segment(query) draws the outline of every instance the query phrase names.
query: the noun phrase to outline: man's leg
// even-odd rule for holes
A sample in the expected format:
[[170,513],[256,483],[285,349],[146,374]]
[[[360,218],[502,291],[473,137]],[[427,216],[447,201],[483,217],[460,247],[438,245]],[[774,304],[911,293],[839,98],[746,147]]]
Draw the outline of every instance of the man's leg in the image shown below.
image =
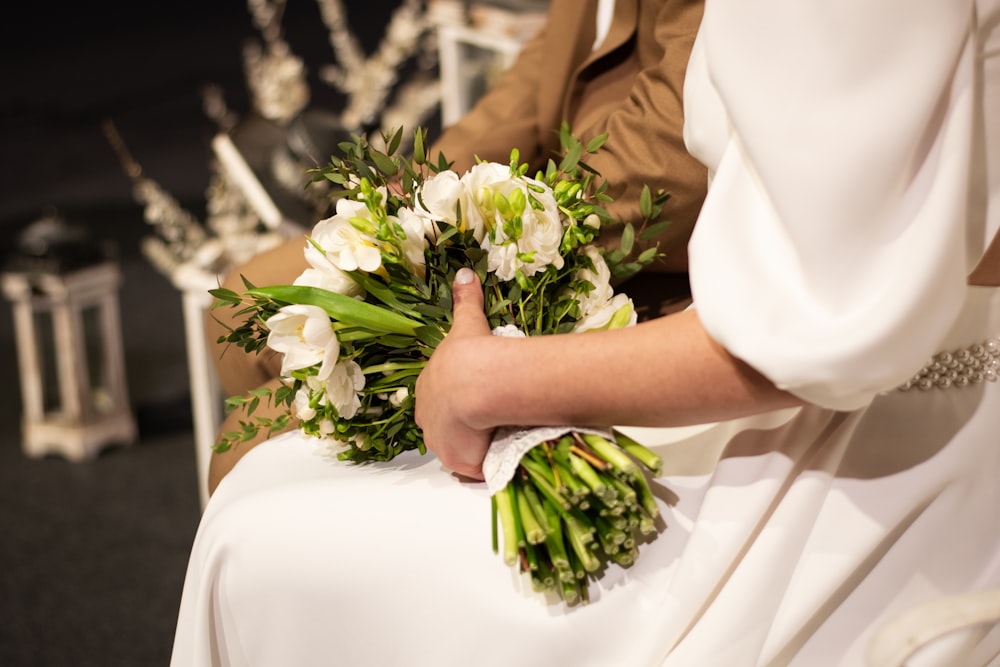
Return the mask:
[[[242,323],[241,319],[236,317],[239,308],[221,307],[209,311],[206,315],[205,329],[211,355],[222,389],[226,396],[241,395],[277,377],[281,367],[281,356],[267,347],[258,354],[249,354],[237,346],[226,343],[218,344],[217,340]],[[306,241],[304,235],[299,235],[270,250],[261,253],[229,272],[221,286],[239,293],[245,290],[243,275],[255,286],[291,284],[308,266],[304,256]]]
[[[224,452],[213,452],[209,465],[208,478],[208,491],[211,495],[225,475],[229,473],[239,460],[257,445],[278,434],[296,428],[294,421],[280,432],[269,434],[263,431],[251,440],[234,445],[228,450]],[[241,432],[240,422],[248,419],[247,415],[240,409],[236,409],[226,416],[219,430],[219,439],[227,432]],[[252,416],[268,417],[273,419],[283,413],[285,405],[278,409],[263,401]],[[263,385],[273,391],[280,386],[280,380],[273,379]]]

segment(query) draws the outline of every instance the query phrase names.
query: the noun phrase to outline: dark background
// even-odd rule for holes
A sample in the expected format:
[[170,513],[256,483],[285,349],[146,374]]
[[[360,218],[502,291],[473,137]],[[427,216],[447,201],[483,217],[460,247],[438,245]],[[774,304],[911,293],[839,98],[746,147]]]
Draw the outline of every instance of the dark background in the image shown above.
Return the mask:
[[[182,315],[178,292],[139,252],[140,240],[151,233],[119,161],[102,132],[102,122],[111,119],[145,172],[202,221],[209,177],[210,141],[217,128],[203,112],[201,90],[206,83],[221,86],[229,106],[240,114],[249,110],[241,60],[244,42],[257,37],[245,3],[237,0],[178,0],[157,4],[118,0],[100,3],[37,2],[8,5],[0,29],[0,249],[5,257],[26,225],[54,210],[71,223],[85,226],[95,238],[116,243],[124,278],[120,294],[128,385],[141,436],[131,447],[109,447],[94,462],[70,463],[58,457],[30,460],[21,453],[19,385],[9,303],[3,300],[0,319],[0,666],[166,666],[188,553],[200,514],[194,456]],[[287,41],[310,68],[314,105],[336,109],[341,102],[338,93],[314,79],[316,70],[335,59],[315,3],[308,0],[289,0],[284,23]],[[346,0],[350,21],[366,50],[376,45],[395,0]]]

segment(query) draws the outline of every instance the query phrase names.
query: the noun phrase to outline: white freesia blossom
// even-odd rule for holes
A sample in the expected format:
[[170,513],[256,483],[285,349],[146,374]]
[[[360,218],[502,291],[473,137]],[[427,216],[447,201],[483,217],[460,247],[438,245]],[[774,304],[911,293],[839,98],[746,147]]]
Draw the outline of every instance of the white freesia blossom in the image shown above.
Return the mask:
[[316,416],[317,412],[311,405],[311,400],[312,392],[305,386],[298,389],[294,397],[293,406],[295,415],[299,420],[306,421],[312,420]]
[[317,287],[349,296],[359,296],[363,290],[350,276],[333,263],[326,253],[311,242],[307,242],[304,255],[311,268],[307,269],[294,281],[294,285]]
[[427,237],[429,230],[427,225],[429,221],[410,209],[399,209],[397,216],[397,220],[405,235],[402,241],[402,251],[407,261],[416,274],[423,278],[425,274],[425,260],[424,251],[429,245]]
[[[512,211],[512,215],[521,215],[521,229],[518,238],[511,238],[504,229],[502,217],[497,212],[494,232],[482,241],[483,245],[488,251],[488,269],[494,272],[502,280],[512,280],[519,268],[525,276],[531,276],[551,265],[561,269],[565,261],[559,249],[564,230],[558,207],[550,189],[541,182],[524,178],[508,179],[507,186],[494,190],[501,192],[509,201],[514,190],[521,190],[524,196],[524,208],[519,211]],[[528,183],[543,190],[539,193],[528,189]],[[531,205],[532,198],[541,208]]]
[[633,302],[626,294],[617,294],[602,306],[583,317],[576,324],[572,332],[579,333],[594,331],[625,328],[637,324],[637,316]]
[[498,193],[508,196],[515,189],[509,167],[495,163],[479,163],[470,169],[461,179],[464,188],[460,196],[460,204],[463,218],[462,223],[464,228],[471,229],[476,240],[482,243],[487,236],[492,233],[498,223],[497,212],[494,205],[494,195]]
[[293,281],[293,285],[319,288],[349,296],[358,296],[364,292],[362,288],[345,273],[330,264],[328,269],[308,268]]
[[269,330],[267,345],[283,355],[281,374],[286,377],[293,371],[319,364],[318,378],[323,379],[332,372],[339,356],[339,344],[328,314],[316,305],[292,304],[283,307],[276,313],[266,320],[265,324]]
[[406,387],[401,387],[388,397],[389,403],[394,407],[399,408],[410,393]]
[[[415,209],[417,213],[425,217],[429,220],[442,222],[455,227],[458,223],[458,207],[461,196],[465,192],[466,186],[455,172],[448,170],[439,173],[427,179],[419,190]],[[429,234],[433,239],[435,235],[432,227]]]
[[356,415],[361,406],[360,393],[365,387],[365,377],[360,366],[352,360],[345,360],[335,366],[325,383],[326,397],[342,419],[350,419]]
[[364,203],[346,199],[341,199],[337,202],[335,215],[317,223],[311,234],[312,239],[322,248],[329,262],[343,271],[352,271],[360,269],[369,273],[378,270],[382,264],[381,251],[373,234],[360,230],[351,223],[351,218],[357,218],[371,222],[373,231],[375,222],[371,221],[370,213]]
[[578,271],[576,275],[577,280],[586,280],[595,288],[586,293],[579,293],[575,295],[580,307],[582,317],[587,317],[592,313],[603,309],[614,293],[610,283],[611,277],[609,269],[602,253],[595,246],[587,246],[583,251],[594,264],[594,270],[584,268]]

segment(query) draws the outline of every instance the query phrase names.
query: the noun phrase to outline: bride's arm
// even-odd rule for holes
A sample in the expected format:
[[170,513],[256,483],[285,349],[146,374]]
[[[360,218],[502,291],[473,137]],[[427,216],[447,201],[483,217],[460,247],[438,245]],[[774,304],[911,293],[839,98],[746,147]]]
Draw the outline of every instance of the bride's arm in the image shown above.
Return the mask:
[[707,335],[693,309],[621,330],[518,339],[493,337],[482,314],[482,296],[478,282],[455,285],[455,325],[421,374],[416,387],[416,416],[429,449],[437,454],[445,467],[468,476],[481,479],[481,464],[493,428],[502,425],[677,426],[726,419],[802,404],[799,399],[778,389],[756,371],[729,354]]

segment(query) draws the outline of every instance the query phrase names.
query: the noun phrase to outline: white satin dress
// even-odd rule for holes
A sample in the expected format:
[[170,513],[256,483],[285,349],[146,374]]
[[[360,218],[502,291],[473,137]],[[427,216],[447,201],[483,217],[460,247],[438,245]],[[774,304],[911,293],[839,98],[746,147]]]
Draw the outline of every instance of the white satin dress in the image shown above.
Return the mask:
[[[1000,289],[965,283],[1000,224],[1000,0],[709,0],[686,83],[687,142],[714,175],[690,248],[694,305],[713,337],[781,386],[809,400],[812,406],[686,429],[625,429],[663,454],[668,471],[657,481],[665,528],[628,569],[612,566],[592,590],[591,604],[568,609],[535,593],[490,548],[490,499],[483,484],[458,483],[429,455],[405,454],[394,462],[358,467],[339,462],[320,443],[289,433],[249,451],[209,501],[194,542],[175,637],[172,667],[245,666],[645,666],[885,665],[871,641],[899,615],[949,596],[1000,588],[1000,382],[980,381],[961,364],[950,387],[896,389],[941,351],[990,363],[977,346],[1000,338]],[[1000,630],[988,621],[926,643],[908,665],[998,665]]]

